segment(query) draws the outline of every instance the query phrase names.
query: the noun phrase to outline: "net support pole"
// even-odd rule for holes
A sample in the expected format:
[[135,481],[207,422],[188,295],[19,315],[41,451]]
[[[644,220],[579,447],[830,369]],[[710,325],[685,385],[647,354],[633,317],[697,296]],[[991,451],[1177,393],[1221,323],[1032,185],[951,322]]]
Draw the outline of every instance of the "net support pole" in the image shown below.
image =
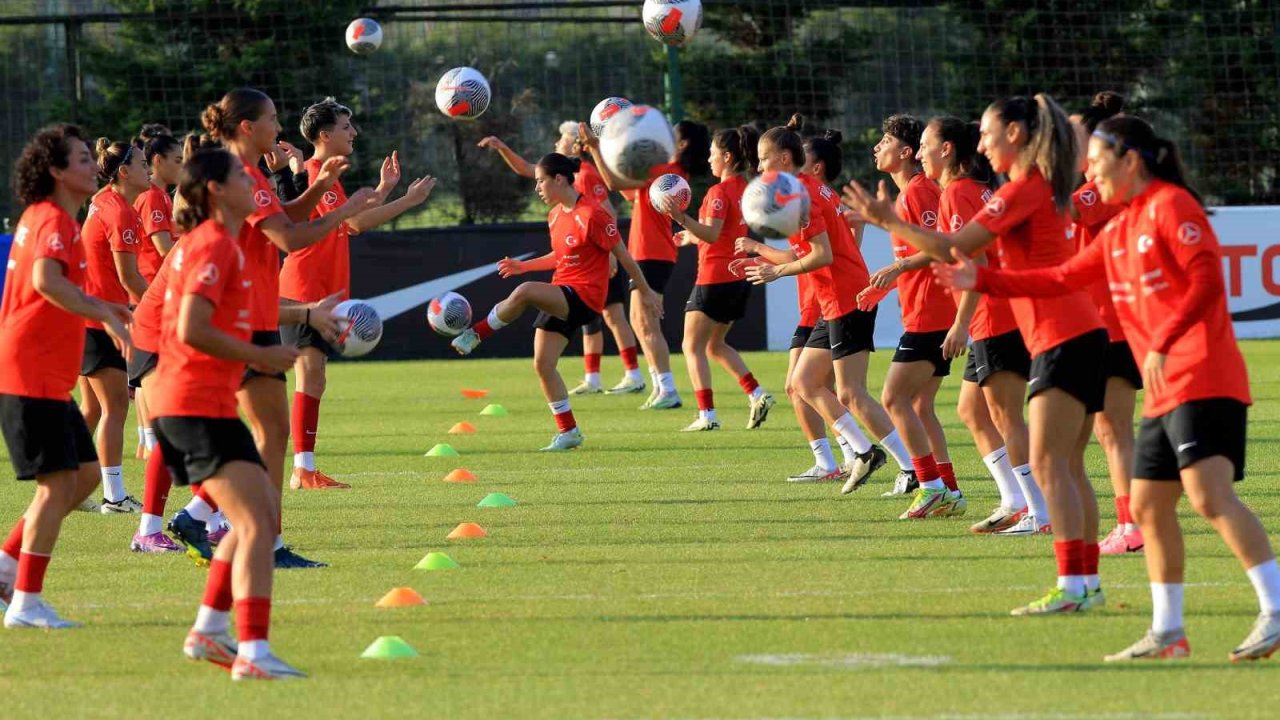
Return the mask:
[[666,101],[669,118],[672,124],[678,123],[684,119],[683,112],[683,92],[678,49],[672,46],[667,46],[666,51],[668,63],[665,81]]

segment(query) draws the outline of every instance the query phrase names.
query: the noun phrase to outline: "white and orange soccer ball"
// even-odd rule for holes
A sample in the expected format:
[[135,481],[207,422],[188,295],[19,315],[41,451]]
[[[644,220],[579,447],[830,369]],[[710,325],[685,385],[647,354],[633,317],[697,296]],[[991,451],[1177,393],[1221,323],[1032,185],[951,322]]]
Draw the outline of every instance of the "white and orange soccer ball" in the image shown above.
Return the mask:
[[703,10],[701,0],[645,0],[642,13],[643,23],[650,36],[669,46],[680,47],[687,45],[697,33],[702,23]]
[[334,343],[334,348],[344,357],[350,358],[363,356],[372,351],[379,343],[383,334],[383,323],[376,310],[365,301],[351,299],[338,304],[334,310],[334,315],[345,320],[342,331]]
[[744,220],[753,231],[765,238],[785,238],[796,234],[809,223],[810,209],[810,199],[807,189],[796,176],[783,172],[767,172],[752,179],[744,193],[741,206]]
[[379,23],[369,18],[358,18],[350,23],[346,30],[346,44],[351,51],[360,55],[367,55],[379,49],[383,39],[383,33]]
[[633,105],[628,99],[620,97],[608,97],[598,103],[591,112],[589,122],[591,130],[596,137],[600,137],[608,121],[618,113],[629,108]]
[[687,181],[679,175],[670,173],[657,177],[650,186],[649,193],[650,202],[655,208],[660,207],[660,198],[668,197],[674,200],[677,208],[682,211],[686,210],[690,205],[692,197],[691,189]]
[[647,180],[652,167],[672,161],[676,151],[676,139],[673,129],[663,113],[654,108],[643,105],[635,105],[616,114],[606,125],[600,140],[600,152],[605,163],[616,174],[629,179],[639,181]]
[[442,76],[437,85],[435,93],[436,104],[440,111],[450,118],[468,120],[477,118],[487,110],[491,97],[490,85],[484,75],[474,68],[464,66],[451,69]]
[[456,337],[470,326],[472,318],[472,309],[466,298],[457,293],[450,291],[432,299],[428,304],[427,319],[430,326],[437,334],[447,337]]

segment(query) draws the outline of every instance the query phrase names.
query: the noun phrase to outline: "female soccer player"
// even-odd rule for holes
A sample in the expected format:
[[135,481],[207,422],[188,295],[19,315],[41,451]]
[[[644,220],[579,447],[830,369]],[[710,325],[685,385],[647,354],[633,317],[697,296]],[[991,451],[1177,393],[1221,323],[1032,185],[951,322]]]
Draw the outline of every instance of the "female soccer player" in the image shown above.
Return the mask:
[[[423,177],[411,183],[403,196],[392,202],[384,202],[401,177],[398,154],[394,153],[383,161],[377,195],[381,205],[353,216],[320,241],[286,256],[280,275],[280,294],[290,304],[318,303],[332,297],[342,301],[350,298],[350,268],[349,235],[372,229],[399,216],[426,201],[435,183],[433,178]],[[296,388],[293,398],[291,427],[294,453],[294,467],[290,482],[292,489],[338,489],[351,487],[317,471],[314,457],[321,399],[325,390],[327,358],[335,351],[314,328],[304,323],[281,326],[283,342],[302,350],[296,369]],[[351,110],[330,97],[307,108],[300,123],[301,134],[316,148],[314,154],[305,163],[305,175],[318,178],[324,162],[331,158],[348,158],[353,151],[357,131],[351,120]],[[317,219],[340,208],[346,200],[346,194],[340,182],[335,180],[316,206],[310,217]]]
[[[626,394],[642,392],[646,386],[638,367],[636,338],[626,317],[625,304],[627,293],[627,278],[617,272],[616,261],[610,259],[611,274],[605,308],[602,314],[603,324],[608,326],[618,347],[625,372],[624,378],[609,390],[607,394]],[[599,376],[600,359],[604,349],[604,339],[600,321],[593,321],[583,326],[583,345],[585,377],[582,383],[570,390],[572,395],[604,393]],[[575,178],[575,190],[595,200],[608,212],[616,218],[616,212],[608,196],[608,188],[591,162],[581,163]],[[513,171],[522,177],[533,178],[535,173],[534,165],[513,151],[498,137],[490,136],[480,140],[479,147],[495,150]],[[580,161],[584,145],[580,139],[580,123],[566,120],[558,126],[560,134],[554,148],[555,152]],[[537,260],[555,262],[552,253]]]
[[[1014,299],[1011,304],[1032,358],[1029,392],[1031,464],[1045,494],[1052,521],[1059,577],[1057,586],[1040,599],[1012,611],[1015,616],[1073,612],[1105,603],[1097,577],[1097,503],[1084,471],[1083,454],[1091,432],[1093,414],[1102,409],[1104,390],[1101,360],[1106,352],[1106,332],[1087,294],[1080,292],[1049,299]],[[1011,97],[992,104],[982,116],[980,151],[986,155],[994,169],[1011,177],[972,220],[953,235],[903,222],[894,211],[883,182],[876,198],[855,182],[846,189],[845,200],[863,217],[895,234],[933,258],[948,261],[953,248],[971,256],[998,238],[1003,268],[1020,269],[1058,265],[1076,253],[1063,219],[1077,180],[1076,147],[1070,124],[1058,104],[1045,94],[1033,98]]]
[[[468,355],[488,336],[518,319],[531,306],[540,311],[535,323],[534,364],[544,393],[559,430],[544,451],[568,450],[582,445],[583,439],[572,412],[566,387],[555,366],[573,334],[603,309],[608,284],[609,254],[614,256],[638,287],[639,298],[646,313],[661,314],[661,300],[620,241],[614,217],[574,188],[575,163],[564,155],[551,152],[537,163],[535,188],[541,200],[550,207],[548,221],[556,265],[551,283],[523,282],[504,300],[495,305],[485,318],[453,340],[452,345],[460,355]],[[499,266],[506,275],[519,273],[505,260]]]
[[[306,677],[271,653],[268,642],[272,587],[272,543],[280,498],[274,490],[253,439],[238,415],[236,395],[247,363],[274,373],[290,368],[299,353],[295,348],[279,345],[265,346],[251,342],[252,270],[236,238],[247,217],[257,211],[256,186],[243,164],[224,149],[205,149],[187,158],[178,189],[188,202],[176,222],[186,232],[173,264],[162,317],[159,364],[155,373],[154,408],[158,447],[178,485],[201,485],[224,510],[234,526],[220,544],[212,562],[197,618],[184,643],[184,655],[193,660],[205,660],[230,669],[232,680],[268,680]],[[230,635],[230,611],[235,605],[239,644]]]
[[746,255],[736,250],[734,242],[748,232],[741,210],[741,201],[751,170],[757,163],[754,153],[758,140],[754,128],[744,127],[717,131],[711,143],[709,162],[712,175],[721,181],[708,190],[700,209],[700,221],[678,208],[670,197],[664,197],[657,209],[684,227],[684,244],[696,244],[698,249],[698,270],[696,283],[686,305],[683,347],[698,406],[699,415],[684,431],[707,431],[720,429],[713,398],[709,356],[735,377],[748,398],[750,410],[747,429],[756,429],[765,421],[775,399],[762,388],[736,350],[727,344],[725,339],[734,322],[744,317],[752,286],[730,270],[730,264]]
[[127,348],[129,313],[124,304],[106,302],[83,292],[86,256],[76,214],[98,187],[98,169],[81,129],[70,125],[53,125],[40,130],[25,147],[15,165],[14,190],[25,207],[14,235],[0,312],[0,426],[17,479],[37,482],[33,499],[0,550],[0,605],[7,605],[4,622],[6,628],[68,629],[79,625],[63,619],[42,598],[43,581],[65,516],[90,495],[99,481],[99,463],[86,422],[71,397],[85,345],[85,319],[101,323],[106,336]]
[[[146,291],[147,281],[140,272],[139,255],[144,238],[142,224],[132,204],[150,185],[149,172],[142,151],[134,144],[99,138],[96,144],[99,179],[107,185],[92,200],[83,230],[83,239],[87,263],[85,289],[89,294],[112,303],[126,305],[136,303]],[[133,513],[141,509],[140,503],[126,492],[122,467],[125,424],[129,403],[126,360],[121,350],[98,323],[89,322],[86,332],[85,352],[80,373],[84,379],[86,423],[96,428],[98,454],[104,463],[102,470],[103,498],[101,513]]]
[[[221,143],[240,160],[255,184],[254,199],[259,209],[248,217],[240,231],[239,241],[245,254],[248,279],[253,288],[251,315],[254,343],[268,348],[279,344],[279,325],[305,323],[329,333],[335,323],[331,313],[333,297],[321,303],[281,306],[279,288],[280,251],[293,252],[320,241],[348,219],[376,203],[375,190],[363,187],[339,208],[315,220],[308,220],[313,209],[349,164],[345,158],[333,157],[325,161],[308,191],[291,203],[282,204],[257,166],[263,155],[273,149],[281,128],[274,103],[266,94],[252,88],[240,88],[227,93],[219,102],[206,107],[201,122],[210,139]],[[278,490],[283,488],[283,472],[290,417],[283,372],[264,373],[249,367],[238,396],[259,445],[259,451]],[[285,546],[281,535],[276,538],[276,567],[319,567],[323,564],[306,560]]]
[[1146,390],[1134,466],[1132,510],[1144,533],[1154,612],[1151,630],[1134,645],[1106,658],[1110,661],[1184,657],[1190,653],[1182,616],[1185,554],[1176,506],[1185,491],[1193,508],[1213,526],[1246,570],[1262,609],[1250,634],[1229,654],[1232,661],[1266,658],[1280,648],[1280,573],[1267,534],[1255,514],[1235,496],[1233,481],[1243,480],[1250,392],[1246,365],[1237,345],[1226,301],[1219,243],[1197,196],[1187,186],[1175,144],[1139,118],[1121,116],[1105,120],[1096,128],[1088,147],[1088,170],[1102,201],[1126,206],[1081,253],[1058,266],[1020,272],[980,270],[958,255],[955,265],[937,267],[940,278],[953,285],[1006,296],[1052,297],[1077,291],[1103,278],[1111,284],[1117,315],[1136,359],[1141,358]]

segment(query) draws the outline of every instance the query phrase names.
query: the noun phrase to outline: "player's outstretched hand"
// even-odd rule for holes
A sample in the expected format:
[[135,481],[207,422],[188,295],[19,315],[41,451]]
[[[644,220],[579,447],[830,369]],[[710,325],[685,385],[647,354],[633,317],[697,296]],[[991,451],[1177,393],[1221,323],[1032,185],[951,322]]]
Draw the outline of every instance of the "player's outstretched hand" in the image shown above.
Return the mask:
[[477,145],[478,147],[498,151],[509,148],[502,139],[496,136],[488,136],[479,141]]
[[258,347],[254,362],[249,363],[251,367],[265,374],[274,374],[284,372],[293,367],[301,352],[296,347],[280,345],[265,347]]
[[526,272],[524,264],[521,260],[515,259],[509,257],[505,257],[499,261],[497,266],[500,277],[504,278],[508,278],[520,275]]
[[382,164],[380,172],[380,182],[378,188],[384,197],[397,185],[401,178],[401,169],[398,156],[398,151],[393,151],[393,153],[385,158]]
[[426,201],[431,193],[436,184],[436,179],[430,176],[425,176],[412,182],[407,189],[405,195],[415,206]]
[[860,184],[855,181],[845,186],[843,193],[844,204],[867,222],[878,226],[883,227],[895,217],[894,208],[889,196],[886,182],[882,180],[879,184],[877,193],[874,197]]
[[954,246],[951,250],[954,263],[932,263],[932,271],[937,279],[945,286],[957,290],[971,290],[976,287],[977,273],[977,266],[964,252]]
[[349,158],[338,156],[328,158],[324,161],[312,182],[325,188],[330,187],[350,166]]
[[753,284],[760,285],[771,282],[781,277],[780,273],[775,265],[768,263],[757,263],[746,267],[745,272],[746,279]]
[[336,315],[334,311],[341,298],[342,292],[333,294],[314,304],[310,307],[309,320],[309,325],[318,331],[326,341],[333,342],[345,329],[346,319]]

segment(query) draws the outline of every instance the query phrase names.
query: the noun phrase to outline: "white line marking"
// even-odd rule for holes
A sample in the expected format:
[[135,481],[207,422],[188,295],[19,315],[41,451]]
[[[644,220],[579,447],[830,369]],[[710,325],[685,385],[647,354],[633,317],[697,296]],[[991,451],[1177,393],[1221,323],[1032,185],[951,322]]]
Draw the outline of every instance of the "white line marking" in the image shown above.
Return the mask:
[[769,654],[743,655],[735,657],[735,661],[741,663],[779,667],[810,666],[845,668],[884,667],[937,667],[952,662],[949,656],[917,656],[897,654],[865,653],[835,654],[798,654]]

